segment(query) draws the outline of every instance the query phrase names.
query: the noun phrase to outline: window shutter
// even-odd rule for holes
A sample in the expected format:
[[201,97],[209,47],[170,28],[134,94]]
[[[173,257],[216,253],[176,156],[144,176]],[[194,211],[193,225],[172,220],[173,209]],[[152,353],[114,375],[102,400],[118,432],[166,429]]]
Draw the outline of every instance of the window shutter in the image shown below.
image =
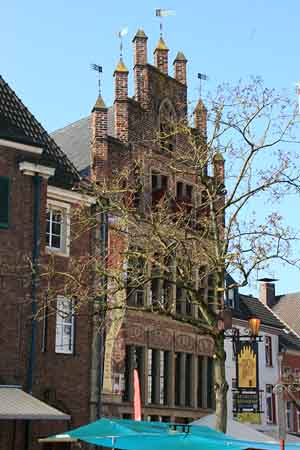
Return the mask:
[[6,228],[8,227],[9,219],[9,178],[7,177],[0,177],[0,228]]

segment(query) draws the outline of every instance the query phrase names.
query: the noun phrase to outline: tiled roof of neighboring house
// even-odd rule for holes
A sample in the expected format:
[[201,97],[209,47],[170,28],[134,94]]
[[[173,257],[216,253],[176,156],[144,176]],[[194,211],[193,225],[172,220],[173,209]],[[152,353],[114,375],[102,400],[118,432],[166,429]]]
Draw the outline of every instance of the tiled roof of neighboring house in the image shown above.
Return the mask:
[[49,179],[49,183],[66,187],[71,186],[81,178],[76,168],[42,126],[24,105],[20,99],[0,75],[0,137],[14,141],[19,142],[34,144],[44,149],[39,163],[46,164],[56,168],[54,177]]
[[[88,116],[68,125],[61,129],[54,131],[51,136],[64,152],[76,167],[79,172],[84,175],[91,164],[91,151],[90,147],[91,143],[91,116]],[[114,115],[113,106],[108,109],[108,135],[114,137]]]
[[258,298],[241,294],[239,294],[239,309],[233,310],[233,317],[243,320],[247,320],[254,316],[260,319],[262,324],[276,328],[280,330],[279,339],[281,349],[291,349],[300,351],[300,337],[293,330],[291,326],[289,329],[287,322],[285,323],[284,319],[280,320],[277,313],[273,312],[270,308],[262,303]]
[[276,302],[272,308],[276,314],[282,318],[296,333],[300,334],[300,292],[294,293],[283,295],[276,296]]
[[294,332],[290,331],[291,332],[287,334],[283,333],[279,336],[280,348],[281,350],[285,349],[289,349],[296,350],[300,351],[300,339]]
[[262,324],[264,325],[282,329],[285,327],[284,323],[279,320],[269,307],[265,305],[258,299],[254,297],[241,294],[239,294],[239,309],[234,311],[233,316],[236,318],[247,320],[252,317],[256,317],[260,319]]

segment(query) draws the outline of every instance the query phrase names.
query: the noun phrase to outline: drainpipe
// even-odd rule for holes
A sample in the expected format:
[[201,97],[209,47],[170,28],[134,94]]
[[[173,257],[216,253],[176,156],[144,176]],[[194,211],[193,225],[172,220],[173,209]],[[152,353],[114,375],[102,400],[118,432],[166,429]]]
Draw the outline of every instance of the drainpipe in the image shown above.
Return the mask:
[[[106,337],[105,328],[101,327],[99,339],[100,341],[99,373],[99,392],[97,410],[97,414],[98,418],[101,418],[103,414],[102,401],[102,392],[103,384],[104,368],[105,346],[105,339]],[[105,266],[108,253],[108,216],[107,211],[102,211],[100,217],[100,244],[101,260],[105,262]],[[107,301],[107,297],[105,293],[100,298],[101,305],[100,308],[99,320],[102,322],[105,317],[105,306]],[[101,278],[101,286],[107,287],[107,277],[105,273]]]
[[[40,253],[40,220],[41,198],[41,190],[42,180],[40,176],[36,174],[33,178],[34,188],[34,200],[33,223],[33,237],[32,260],[32,272],[31,295],[31,330],[30,345],[27,376],[27,392],[32,395],[35,364],[36,358],[36,338],[37,324],[36,320],[37,304],[37,292],[38,270],[38,261]],[[30,448],[31,430],[31,422],[27,420],[25,429],[26,439],[25,444],[27,450]]]
[[[92,326],[93,327],[92,334],[91,362],[90,385],[90,420],[93,421],[100,418],[102,415],[102,390],[104,366],[105,340],[105,330],[101,328],[99,331],[99,321],[101,322],[105,315],[105,309],[106,295],[102,295],[94,299]],[[96,234],[95,238],[99,249],[101,260],[105,262],[107,254],[107,243],[108,227],[107,212],[101,211],[99,218],[99,226],[96,230]],[[107,277],[103,276],[98,280],[95,273],[95,290],[99,284],[106,287]],[[97,213],[96,208],[92,210],[93,215]]]

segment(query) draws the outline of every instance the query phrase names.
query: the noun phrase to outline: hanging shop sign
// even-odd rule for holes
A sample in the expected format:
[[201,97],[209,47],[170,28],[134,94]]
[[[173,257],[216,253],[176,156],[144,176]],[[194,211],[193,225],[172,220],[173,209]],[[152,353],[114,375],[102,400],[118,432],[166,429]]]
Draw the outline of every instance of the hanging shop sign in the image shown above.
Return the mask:
[[258,347],[257,342],[253,342],[240,342],[237,348],[236,363],[237,379],[237,389],[259,390],[258,381]]

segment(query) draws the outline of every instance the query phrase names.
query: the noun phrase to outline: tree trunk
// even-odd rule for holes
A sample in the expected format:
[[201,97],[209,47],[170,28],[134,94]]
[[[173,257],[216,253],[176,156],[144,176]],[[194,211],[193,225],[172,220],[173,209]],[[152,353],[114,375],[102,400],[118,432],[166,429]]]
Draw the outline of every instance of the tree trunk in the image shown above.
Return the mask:
[[224,348],[224,337],[223,333],[220,333],[215,340],[215,348],[214,371],[214,385],[216,400],[216,429],[221,432],[226,433],[227,423],[227,400],[228,384],[226,380],[225,366],[226,354]]

